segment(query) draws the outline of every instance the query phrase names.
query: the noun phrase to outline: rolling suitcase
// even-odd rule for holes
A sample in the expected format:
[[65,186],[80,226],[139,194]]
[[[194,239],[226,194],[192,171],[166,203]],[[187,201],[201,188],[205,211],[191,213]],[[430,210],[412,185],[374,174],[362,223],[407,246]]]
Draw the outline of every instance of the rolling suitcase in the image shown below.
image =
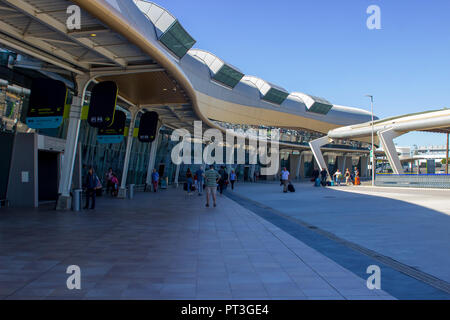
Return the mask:
[[291,192],[295,192],[295,189],[293,185],[289,183],[288,186],[288,191]]
[[321,181],[319,178],[316,178],[315,183],[315,187],[320,187]]

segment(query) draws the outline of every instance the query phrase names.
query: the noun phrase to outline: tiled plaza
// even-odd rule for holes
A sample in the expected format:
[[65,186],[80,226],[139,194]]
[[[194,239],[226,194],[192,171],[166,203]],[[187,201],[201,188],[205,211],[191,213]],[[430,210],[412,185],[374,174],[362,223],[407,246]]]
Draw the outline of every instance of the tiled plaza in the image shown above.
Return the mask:
[[[224,196],[219,198],[217,208],[205,208],[203,196],[187,195],[183,190],[170,188],[159,193],[138,193],[133,200],[98,198],[97,209],[80,212],[58,212],[49,207],[36,210],[0,209],[0,299],[394,299],[382,290],[368,290],[365,278],[360,277],[263,218]],[[67,277],[66,270],[69,265],[78,265],[81,269],[81,290],[68,290],[66,284]]]

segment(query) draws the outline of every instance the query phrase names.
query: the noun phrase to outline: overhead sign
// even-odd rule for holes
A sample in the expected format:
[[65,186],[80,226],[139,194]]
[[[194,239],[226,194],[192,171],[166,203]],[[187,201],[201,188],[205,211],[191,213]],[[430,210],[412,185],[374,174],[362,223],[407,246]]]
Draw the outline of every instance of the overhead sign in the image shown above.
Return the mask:
[[91,96],[87,120],[89,124],[93,127],[101,128],[105,128],[109,127],[113,123],[118,93],[118,88],[115,82],[111,81],[105,81],[97,84],[92,88],[91,92]]
[[123,141],[126,121],[126,116],[123,111],[117,110],[114,116],[114,121],[110,127],[104,128],[100,128],[98,132],[97,139],[98,142],[103,144],[120,143]]
[[155,139],[157,130],[158,122],[158,113],[157,113],[153,111],[151,112],[147,112],[142,115],[140,121],[138,136],[139,141],[144,142],[153,142]]
[[28,127],[35,129],[58,128],[62,123],[67,95],[68,90],[64,82],[57,80],[42,78],[34,79],[32,84],[29,105],[26,121]]

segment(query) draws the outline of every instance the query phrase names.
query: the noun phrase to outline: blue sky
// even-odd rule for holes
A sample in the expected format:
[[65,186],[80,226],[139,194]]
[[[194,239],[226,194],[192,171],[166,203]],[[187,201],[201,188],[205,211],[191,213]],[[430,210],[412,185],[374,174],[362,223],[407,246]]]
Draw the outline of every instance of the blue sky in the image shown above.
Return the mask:
[[[334,103],[370,109],[369,99],[363,96],[368,93],[375,96],[375,114],[381,118],[408,113],[450,107],[450,4],[449,0],[386,0],[382,1],[348,0],[318,0],[314,1],[286,0],[271,1],[261,0],[155,0],[177,17],[185,28],[198,41],[194,47],[210,51],[239,68],[246,74],[258,76],[292,91],[299,91],[323,97]],[[397,145],[414,145],[445,144],[445,134],[411,133],[395,139]],[[369,30],[366,26],[367,15],[366,10],[370,4],[377,4],[381,10],[381,30]]]

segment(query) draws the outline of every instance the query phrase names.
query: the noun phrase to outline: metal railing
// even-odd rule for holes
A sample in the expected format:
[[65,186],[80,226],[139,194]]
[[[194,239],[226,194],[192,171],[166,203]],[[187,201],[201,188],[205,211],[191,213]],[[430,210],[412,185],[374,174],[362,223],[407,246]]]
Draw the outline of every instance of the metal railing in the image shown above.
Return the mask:
[[375,183],[376,186],[385,186],[402,187],[425,188],[435,188],[450,189],[450,175],[444,174],[398,174],[376,174]]

